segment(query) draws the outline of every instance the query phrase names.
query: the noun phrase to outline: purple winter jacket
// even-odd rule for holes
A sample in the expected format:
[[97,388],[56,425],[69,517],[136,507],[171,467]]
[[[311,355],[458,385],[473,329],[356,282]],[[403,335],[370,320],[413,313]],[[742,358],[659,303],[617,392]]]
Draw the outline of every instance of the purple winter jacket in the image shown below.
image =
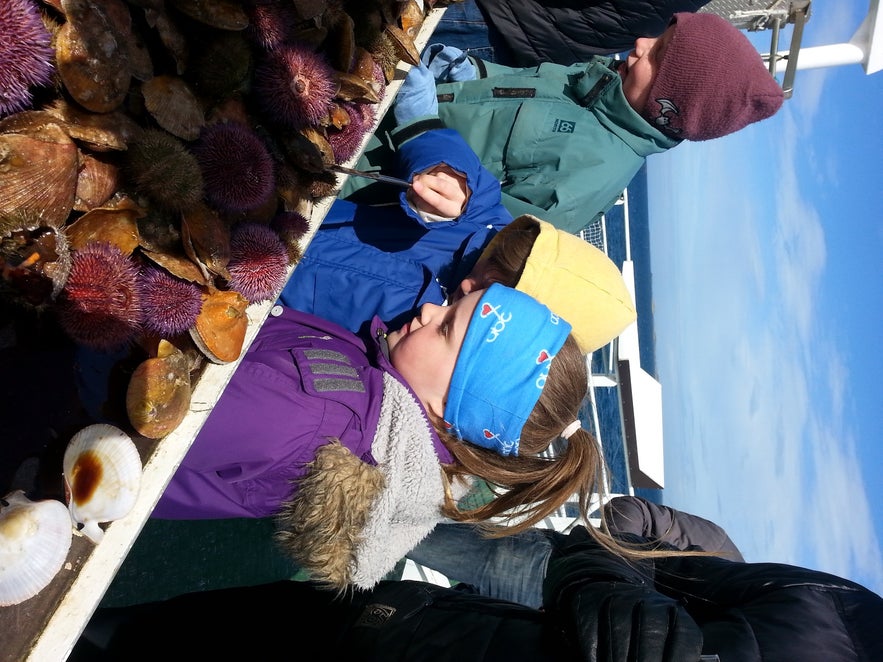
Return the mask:
[[[234,517],[267,517],[275,514],[282,502],[290,499],[295,489],[290,481],[303,477],[306,464],[313,460],[317,449],[334,437],[364,462],[376,465],[371,451],[384,391],[383,375],[386,371],[404,383],[381,350],[386,329],[377,317],[371,325],[372,339],[367,345],[361,338],[330,321],[276,305],[256,337],[158,503],[152,516],[167,519],[204,519]],[[450,463],[453,459],[430,425],[431,440],[440,463]]]

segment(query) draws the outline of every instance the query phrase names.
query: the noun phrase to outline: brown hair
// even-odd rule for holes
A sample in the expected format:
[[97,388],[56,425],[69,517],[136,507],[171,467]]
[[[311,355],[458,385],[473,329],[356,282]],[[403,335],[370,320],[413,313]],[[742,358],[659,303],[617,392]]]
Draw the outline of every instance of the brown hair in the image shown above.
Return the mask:
[[[456,502],[449,493],[442,513],[453,521],[478,523],[489,537],[501,537],[523,531],[544,519],[576,495],[579,518],[588,522],[593,495],[606,496],[603,478],[606,467],[600,444],[587,430],[579,429],[563,442],[563,450],[550,457],[542,455],[570,423],[578,418],[579,410],[588,389],[587,362],[572,334],[556,355],[540,397],[522,431],[518,456],[504,456],[461,440],[446,432],[440,420],[435,422],[435,427],[445,445],[454,457],[454,463],[443,466],[448,481],[471,477],[483,479],[495,494],[489,501],[472,507]],[[591,535],[608,550],[628,558],[639,558],[676,555],[715,555],[707,552],[656,550],[650,545],[624,543],[611,536],[602,517],[602,527],[586,526]]]
[[[466,507],[448,495],[442,514],[455,521],[479,523],[490,537],[501,537],[522,531],[541,521],[576,495],[579,517],[588,522],[591,500],[594,495],[605,496],[604,477],[607,470],[600,444],[588,431],[579,428],[562,445],[564,450],[549,458],[542,454],[559,438],[565,427],[577,419],[580,407],[588,391],[587,361],[572,334],[556,355],[540,397],[522,431],[518,456],[504,456],[461,440],[450,434],[440,420],[434,421],[434,427],[455,459],[454,463],[444,467],[447,480],[474,477],[484,480],[495,493],[491,500],[478,506]],[[540,223],[531,216],[520,216],[500,231],[487,246],[479,259],[482,279],[477,288],[487,287],[494,282],[515,288],[520,280],[527,260],[541,231]],[[655,551],[644,545],[629,545],[618,541],[610,535],[603,517],[600,529],[591,526],[585,527],[609,551],[633,558],[677,554],[709,555],[704,552]]]
[[447,477],[475,476],[485,480],[497,493],[491,501],[473,508],[463,509],[451,501],[445,506],[445,515],[457,521],[483,522],[501,516],[508,525],[501,534],[521,531],[540,521],[577,494],[581,513],[588,515],[588,505],[593,492],[601,487],[603,457],[596,441],[587,431],[579,430],[566,442],[564,452],[550,459],[541,455],[556,440],[567,425],[577,419],[579,408],[587,391],[588,381],[585,358],[570,335],[551,363],[549,374],[539,399],[523,428],[517,456],[504,456],[457,439],[436,425],[445,444],[455,458],[455,462],[445,467]]
[[494,282],[515,288],[519,282],[528,258],[541,229],[538,220],[528,216],[519,216],[493,237],[479,258],[479,263],[484,263],[484,281],[478,284],[479,288],[487,287]]

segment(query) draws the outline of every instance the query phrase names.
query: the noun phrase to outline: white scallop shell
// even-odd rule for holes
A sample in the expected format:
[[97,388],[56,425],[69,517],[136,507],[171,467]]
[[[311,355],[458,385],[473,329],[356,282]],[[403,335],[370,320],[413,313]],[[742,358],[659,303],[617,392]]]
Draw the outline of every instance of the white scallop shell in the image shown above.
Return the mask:
[[72,526],[68,510],[61,501],[51,500],[30,501],[22,490],[17,490],[5,496],[0,506],[0,606],[14,605],[33,597],[49,584],[62,567],[67,557],[72,538]]
[[95,424],[83,428],[72,437],[66,449],[63,462],[63,472],[69,495],[69,510],[74,521],[83,524],[82,533],[98,544],[104,533],[98,523],[121,519],[131,510],[139,492],[142,467],[139,452],[129,435],[115,426],[106,424]]

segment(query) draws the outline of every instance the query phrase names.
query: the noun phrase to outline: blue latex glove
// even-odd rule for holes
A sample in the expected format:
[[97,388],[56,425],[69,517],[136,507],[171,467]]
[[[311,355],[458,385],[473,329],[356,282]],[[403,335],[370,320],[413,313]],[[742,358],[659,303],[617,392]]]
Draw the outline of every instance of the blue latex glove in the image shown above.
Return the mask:
[[399,125],[408,122],[418,117],[438,114],[438,105],[435,80],[429,69],[422,62],[417,66],[412,66],[396,97],[394,109],[394,115]]
[[473,80],[477,78],[476,68],[465,52],[458,48],[438,43],[427,47],[422,56],[422,61],[434,75],[436,82],[440,83]]

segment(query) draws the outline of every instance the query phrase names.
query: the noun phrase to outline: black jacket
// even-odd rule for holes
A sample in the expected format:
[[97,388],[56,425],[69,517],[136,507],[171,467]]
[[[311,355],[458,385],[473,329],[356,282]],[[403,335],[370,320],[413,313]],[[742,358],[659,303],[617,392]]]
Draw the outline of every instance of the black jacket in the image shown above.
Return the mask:
[[[570,636],[557,620],[558,615],[456,589],[417,581],[382,581],[372,590],[341,597],[306,582],[289,581],[185,594],[166,601],[126,607],[97,610],[67,662],[123,662],[167,660],[319,660],[333,662],[559,662],[624,658],[594,658],[594,650],[623,648],[610,637],[630,637],[627,625],[614,628],[607,617],[619,618],[619,612],[589,615],[597,626],[580,631],[581,642]],[[701,639],[695,624],[679,623],[672,628],[678,630],[677,642],[669,642],[670,661],[697,660]],[[659,649],[666,643],[659,628],[644,627],[637,634]]]
[[723,662],[878,662],[883,659],[883,598],[854,583],[820,572],[780,564],[735,562],[713,557],[669,557],[629,564],[601,547],[582,526],[564,535],[550,560],[544,587],[546,610],[538,610],[460,590],[414,581],[382,581],[372,590],[341,596],[308,583],[291,581],[186,594],[166,601],[97,611],[68,660],[72,662],[106,662],[110,660],[313,660],[376,662],[695,662],[716,657]]
[[708,4],[708,0],[476,0],[491,33],[491,42],[505,45],[507,52],[505,63],[511,66],[530,67],[546,61],[566,65],[588,61],[594,55],[615,53],[630,50],[638,37],[659,36],[666,29],[673,13],[685,11],[693,12]]
[[[600,653],[597,659],[646,661],[663,659],[684,660],[653,648],[655,628],[670,638],[673,624],[688,620],[701,629],[703,655],[716,656],[722,662],[875,662],[883,660],[883,598],[856,583],[826,573],[795,566],[773,563],[743,563],[715,557],[670,556],[643,563],[629,571],[591,538],[583,527],[577,527],[569,535],[559,534],[564,539],[549,561],[544,589],[547,607],[561,619],[570,619],[570,628],[580,639],[597,631],[596,614],[618,612],[606,620],[614,628],[625,630],[622,636],[610,636],[613,642],[625,641],[624,633],[630,633],[630,655]],[[672,619],[667,630],[664,623],[647,621],[636,627],[638,616],[648,611],[646,598],[640,611],[635,607],[640,603],[627,597],[633,591],[644,591],[657,609],[668,603]],[[641,538],[624,536],[625,541],[642,542]]]

